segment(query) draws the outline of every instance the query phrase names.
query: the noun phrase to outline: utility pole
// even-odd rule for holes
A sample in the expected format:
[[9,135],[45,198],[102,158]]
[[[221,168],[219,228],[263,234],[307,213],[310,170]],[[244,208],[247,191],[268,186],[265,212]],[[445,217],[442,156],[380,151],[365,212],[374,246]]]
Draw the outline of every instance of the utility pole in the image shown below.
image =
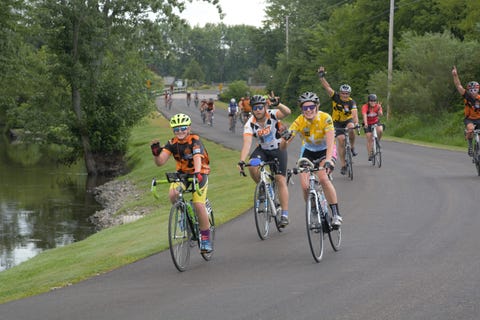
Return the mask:
[[389,26],[389,30],[388,53],[388,64],[387,87],[387,120],[391,119],[390,118],[391,110],[391,88],[393,69],[393,41],[394,19],[394,0],[390,0],[390,9]]
[[286,19],[286,59],[288,63],[289,53],[289,22],[289,17],[287,14]]

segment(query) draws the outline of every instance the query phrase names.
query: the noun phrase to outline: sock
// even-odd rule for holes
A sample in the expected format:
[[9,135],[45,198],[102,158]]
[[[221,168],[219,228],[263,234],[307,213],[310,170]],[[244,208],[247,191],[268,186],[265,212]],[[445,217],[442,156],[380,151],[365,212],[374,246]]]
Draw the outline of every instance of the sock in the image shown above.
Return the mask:
[[338,208],[338,204],[336,203],[334,204],[330,204],[330,207],[334,216],[337,215],[339,215],[340,217],[340,214]]
[[209,240],[210,232],[210,230],[208,229],[206,230],[201,230],[200,232],[201,236],[201,240]]
[[288,217],[288,210],[282,210],[282,216]]

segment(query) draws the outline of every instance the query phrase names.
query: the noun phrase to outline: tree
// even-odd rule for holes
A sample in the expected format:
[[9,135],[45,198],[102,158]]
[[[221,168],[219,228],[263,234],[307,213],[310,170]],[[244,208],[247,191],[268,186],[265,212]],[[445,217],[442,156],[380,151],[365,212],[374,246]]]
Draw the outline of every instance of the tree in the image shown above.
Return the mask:
[[[41,38],[57,59],[58,67],[55,71],[58,77],[64,78],[71,95],[71,109],[76,117],[68,124],[71,133],[78,140],[72,146],[72,154],[83,152],[87,171],[91,175],[102,173],[111,173],[113,163],[117,163],[123,158],[130,128],[143,118],[150,106],[144,87],[147,71],[142,60],[142,52],[138,49],[144,47],[144,34],[151,29],[150,13],[157,14],[157,20],[177,24],[181,22],[173,12],[174,8],[184,9],[185,1],[153,0],[129,1],[86,1],[75,0],[60,2],[52,0],[34,1],[35,8],[31,13],[42,28]],[[217,0],[205,0],[218,5]]]

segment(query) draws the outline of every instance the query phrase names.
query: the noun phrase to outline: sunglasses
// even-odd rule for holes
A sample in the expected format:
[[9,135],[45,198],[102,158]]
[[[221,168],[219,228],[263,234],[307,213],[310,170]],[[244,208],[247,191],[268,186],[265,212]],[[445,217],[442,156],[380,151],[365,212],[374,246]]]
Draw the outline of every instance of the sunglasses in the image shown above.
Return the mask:
[[302,106],[302,110],[305,111],[309,110],[313,110],[317,107],[316,106],[315,104],[311,105]]
[[174,133],[177,133],[181,131],[182,132],[186,131],[189,128],[186,126],[183,126],[179,127],[174,127],[173,130]]
[[259,110],[263,110],[264,106],[262,105],[254,105],[253,107],[252,105],[252,110],[255,111]]

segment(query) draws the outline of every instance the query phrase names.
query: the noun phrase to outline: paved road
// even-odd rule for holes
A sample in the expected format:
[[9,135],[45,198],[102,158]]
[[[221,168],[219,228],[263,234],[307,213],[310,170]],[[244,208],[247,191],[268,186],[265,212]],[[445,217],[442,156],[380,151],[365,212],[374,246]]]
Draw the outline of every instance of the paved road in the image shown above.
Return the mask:
[[[180,274],[173,266],[168,252],[163,252],[114,271],[66,288],[0,306],[0,318],[5,320],[40,319],[129,319],[210,319],[450,319],[477,319],[480,314],[480,262],[478,246],[480,242],[480,211],[478,206],[480,177],[475,176],[473,165],[467,160],[467,154],[384,141],[384,165],[380,169],[371,167],[367,161],[362,135],[360,139],[360,154],[355,163],[355,179],[351,182],[336,172],[334,182],[339,193],[344,221],[342,250],[336,253],[327,246],[322,263],[314,263],[309,251],[304,228],[303,207],[298,184],[291,187],[291,225],[281,234],[275,231],[270,239],[261,242],[256,234],[252,213],[248,212],[218,228],[215,257],[207,263],[198,255],[193,255],[190,270]],[[204,137],[224,140],[233,148],[239,148],[242,135],[229,133],[222,112],[217,112],[215,129],[200,125],[193,112],[195,129]],[[186,111],[178,99],[175,109]],[[291,150],[292,160],[299,149]]]

